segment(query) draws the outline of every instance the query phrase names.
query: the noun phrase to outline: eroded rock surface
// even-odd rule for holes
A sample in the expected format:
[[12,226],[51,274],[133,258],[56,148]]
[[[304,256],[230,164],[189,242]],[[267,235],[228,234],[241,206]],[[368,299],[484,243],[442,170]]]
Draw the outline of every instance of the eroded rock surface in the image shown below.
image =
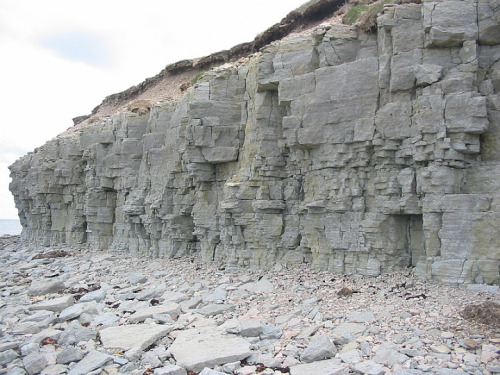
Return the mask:
[[243,61],[209,71],[177,101],[158,103],[148,111],[126,112],[93,124],[78,126],[17,161],[11,168],[13,179],[11,186],[23,225],[23,238],[41,245],[87,244],[95,248],[161,258],[200,253],[205,261],[222,261],[229,267],[268,267],[275,263],[310,263],[322,270],[373,276],[412,265],[420,277],[450,284],[500,282],[500,237],[496,234],[500,223],[499,149],[500,129],[500,50],[498,1],[463,0],[389,6],[378,19],[378,34],[363,34],[354,27],[324,23],[308,33],[296,34],[272,43]]

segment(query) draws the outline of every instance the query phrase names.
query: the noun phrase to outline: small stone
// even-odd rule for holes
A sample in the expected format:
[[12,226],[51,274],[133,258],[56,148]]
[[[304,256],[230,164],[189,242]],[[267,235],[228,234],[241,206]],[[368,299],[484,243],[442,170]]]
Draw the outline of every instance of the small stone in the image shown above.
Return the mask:
[[230,310],[234,309],[234,305],[224,304],[210,304],[206,306],[205,306],[200,309],[197,310],[198,313],[205,316],[215,316],[223,313]]
[[39,323],[43,322],[47,324],[51,324],[56,318],[56,316],[54,312],[46,310],[40,310],[35,313],[21,319],[20,322],[39,322]]
[[169,365],[164,367],[158,368],[155,369],[153,374],[156,375],[187,375],[187,371],[183,368],[179,366],[175,365]]
[[9,349],[0,353],[0,365],[5,365],[9,364],[19,357],[19,354],[14,351],[15,350]]
[[484,344],[483,346],[482,344],[481,356],[480,358],[481,362],[485,364],[488,363],[494,359],[498,358],[500,355],[500,349],[493,345]]
[[65,364],[73,362],[77,362],[81,360],[84,356],[85,353],[81,348],[77,347],[68,347],[70,348],[64,350],[57,355],[57,363],[60,364]]
[[39,353],[38,352],[34,352],[23,358],[23,364],[26,371],[29,375],[36,374],[40,373],[47,365],[47,361],[45,357]]
[[116,325],[120,318],[117,314],[109,312],[110,313],[105,313],[97,315],[98,316],[93,316],[91,322],[90,321],[90,326],[95,327],[99,327],[99,329],[101,329],[107,327]]
[[213,303],[222,302],[226,300],[226,294],[227,294],[225,290],[217,288],[213,292],[205,294],[202,297],[202,301],[205,303]]
[[383,367],[377,363],[371,360],[369,360],[353,365],[353,370],[362,374],[369,375],[384,375],[385,371]]
[[290,367],[290,375],[318,375],[322,374],[329,375],[344,375],[348,374],[348,370],[340,364],[340,360],[333,359],[329,360],[318,361],[308,364],[301,364]]
[[43,375],[57,375],[66,374],[68,370],[68,366],[60,364],[55,364],[57,365],[51,365],[46,367],[40,374]]
[[446,331],[441,333],[441,337],[445,339],[450,339],[455,337],[455,335],[451,332]]
[[172,331],[173,327],[151,324],[138,324],[134,325],[127,325],[105,328],[99,332],[102,344],[104,348],[117,348],[125,350],[129,350],[135,347],[145,349],[159,339],[165,336]]
[[436,370],[435,369],[435,374],[438,375],[470,375],[460,370],[452,369],[441,368]]
[[350,350],[350,351],[340,354],[340,358],[343,362],[348,363],[358,362],[362,359],[360,355],[358,350]]
[[27,374],[25,370],[23,368],[17,367],[12,367],[8,372],[7,370],[6,375],[25,375]]
[[269,293],[274,291],[274,285],[265,277],[262,278],[262,279],[256,282],[252,283],[244,284],[241,288],[248,291],[252,293]]
[[372,359],[374,362],[385,365],[391,367],[397,364],[402,364],[406,362],[409,358],[403,354],[398,351],[398,346],[390,342],[386,342],[381,345],[376,352]]
[[267,324],[263,326],[261,336],[260,334],[260,338],[261,340],[272,339],[280,339],[283,334],[283,332],[280,327],[274,325],[268,324]]
[[444,354],[448,354],[452,351],[447,346],[443,345],[431,345],[430,349],[436,353]]
[[78,318],[81,314],[86,313],[94,315],[98,313],[97,307],[95,302],[89,302],[85,303],[79,303],[66,308],[60,313],[59,317],[59,321],[66,321]]
[[68,373],[68,375],[86,375],[92,371],[101,367],[107,363],[111,358],[110,356],[104,353],[100,352],[94,350],[89,353],[71,369]]
[[61,345],[68,345],[75,344],[82,341],[86,341],[95,339],[97,335],[97,332],[89,328],[84,327],[77,321],[72,321],[66,329],[61,334],[57,342]]
[[137,300],[142,301],[147,301],[161,297],[164,292],[160,289],[156,288],[152,288],[141,291],[135,297]]
[[66,295],[66,296],[45,300],[36,304],[32,305],[27,308],[30,310],[45,310],[49,311],[58,312],[62,311],[66,308],[74,304],[74,298],[70,295]]
[[227,375],[227,373],[220,372],[206,367],[198,374],[201,375]]
[[219,366],[215,366],[217,367],[213,369],[221,372],[231,374],[236,372],[241,366],[241,362],[240,361],[236,361],[234,362],[226,363],[226,364]]
[[340,324],[332,330],[332,334],[338,336],[342,336],[350,340],[354,340],[358,337],[361,336],[366,329],[366,327],[364,324],[358,323],[345,322]]
[[158,357],[153,351],[148,351],[142,355],[141,360],[140,362],[142,366],[153,368],[161,367],[162,363],[162,362]]
[[94,301],[99,302],[105,299],[107,294],[106,290],[105,290],[101,288],[101,289],[96,290],[85,294],[81,297],[79,301],[80,303]]
[[40,352],[40,348],[39,344],[33,342],[22,346],[20,349],[21,350],[21,354],[22,356],[26,356],[32,353],[38,353]]
[[352,312],[347,314],[347,319],[349,322],[360,323],[369,323],[375,320],[375,317],[373,313],[369,311],[359,311],[357,312]]
[[460,340],[460,345],[467,349],[472,350],[479,348],[480,344],[481,343],[473,339],[468,338],[461,341]]
[[43,295],[51,293],[56,293],[67,288],[63,281],[59,280],[52,280],[48,281],[42,280],[33,280],[28,291],[29,295],[38,296]]
[[145,283],[147,281],[147,277],[140,273],[132,272],[126,275],[126,277],[130,284],[134,285],[139,284]]
[[258,320],[253,320],[251,321],[241,321],[241,328],[240,335],[244,337],[256,337],[260,335],[262,333],[263,329],[263,324]]
[[496,285],[476,284],[468,284],[466,288],[467,291],[481,292],[485,293],[498,294],[500,289],[500,286]]
[[320,335],[315,337],[311,343],[307,346],[299,358],[302,362],[309,363],[333,357],[337,352],[336,347],[326,335]]
[[176,303],[172,302],[167,302],[167,303],[160,305],[149,307],[138,311],[131,315],[128,319],[130,323],[137,323],[142,322],[148,318],[152,318],[155,314],[168,314],[173,318],[177,318],[180,313],[180,305]]

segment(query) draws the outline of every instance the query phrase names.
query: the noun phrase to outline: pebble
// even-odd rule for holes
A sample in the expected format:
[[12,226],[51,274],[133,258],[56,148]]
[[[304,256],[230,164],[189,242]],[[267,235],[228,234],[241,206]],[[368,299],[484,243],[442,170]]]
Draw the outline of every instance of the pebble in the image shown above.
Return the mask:
[[[65,248],[71,255],[63,259],[32,259],[33,255],[50,250],[17,243],[5,243],[0,239],[0,372],[8,374],[135,374],[180,375],[261,374],[268,375],[343,374],[402,375],[435,374],[448,375],[500,373],[500,334],[494,327],[481,326],[462,318],[460,312],[466,305],[479,305],[490,296],[474,287],[461,289],[424,283],[403,272],[397,272],[374,278],[338,275],[311,269],[306,265],[288,265],[284,263],[270,270],[242,269],[221,270],[217,264],[205,263],[197,256],[187,256],[182,259],[141,259],[119,253],[94,252],[87,248]],[[352,290],[352,295],[337,295],[343,287]],[[426,298],[408,298],[421,295]]]

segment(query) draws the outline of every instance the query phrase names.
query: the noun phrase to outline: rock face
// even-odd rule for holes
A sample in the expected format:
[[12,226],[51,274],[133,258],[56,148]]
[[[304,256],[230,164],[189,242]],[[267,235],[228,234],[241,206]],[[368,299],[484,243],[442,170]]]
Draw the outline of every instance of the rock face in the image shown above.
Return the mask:
[[500,107],[500,7],[497,0],[432,1],[388,7],[378,19],[378,34],[365,34],[350,26],[330,24],[274,42],[245,60],[209,71],[179,101],[157,103],[148,113],[126,112],[93,124],[79,125],[12,164],[12,189],[24,229],[23,239],[45,245],[86,243],[95,248],[129,252],[150,257],[176,257],[197,252],[207,261],[221,261],[232,267],[266,267],[278,261],[289,263],[308,262],[321,269],[348,274],[374,275],[411,265],[420,277],[445,283],[500,283],[500,237],[496,236],[500,221]]

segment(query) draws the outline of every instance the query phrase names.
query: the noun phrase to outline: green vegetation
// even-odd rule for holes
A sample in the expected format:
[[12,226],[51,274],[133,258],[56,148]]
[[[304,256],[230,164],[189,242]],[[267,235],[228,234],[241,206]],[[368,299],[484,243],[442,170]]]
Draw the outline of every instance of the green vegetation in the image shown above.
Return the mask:
[[376,30],[377,26],[377,15],[382,12],[386,4],[393,4],[421,3],[421,0],[356,0],[352,0],[347,2],[343,10],[344,13],[343,18],[343,23],[350,25],[357,23],[360,29],[366,32],[372,32]]
[[343,21],[345,24],[352,25],[359,19],[362,14],[370,8],[370,7],[371,6],[359,4],[361,5],[355,5],[348,9],[346,13],[343,18]]
[[202,72],[198,72],[191,80],[191,82],[193,85],[197,83],[197,82],[205,72],[201,71]]

